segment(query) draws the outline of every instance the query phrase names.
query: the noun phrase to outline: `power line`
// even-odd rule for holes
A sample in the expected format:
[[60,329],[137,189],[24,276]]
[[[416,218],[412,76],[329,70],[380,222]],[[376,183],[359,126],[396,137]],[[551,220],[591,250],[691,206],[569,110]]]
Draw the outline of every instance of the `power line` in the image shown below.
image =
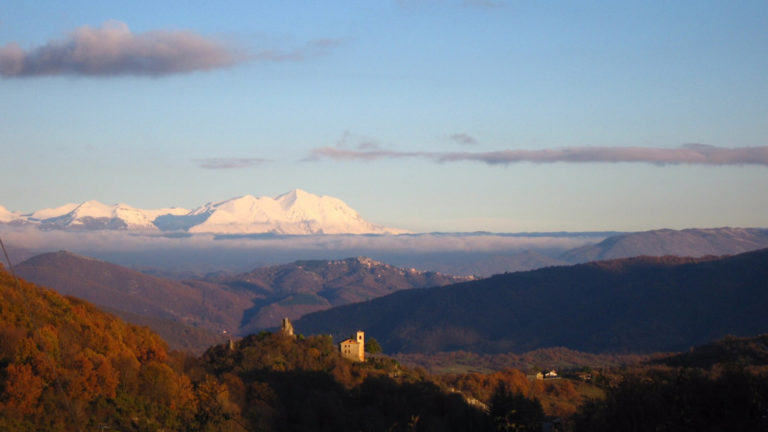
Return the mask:
[[[0,239],[0,247],[2,247],[2,250],[4,254],[6,260],[9,266],[10,271],[12,276],[15,281],[16,285],[19,290],[21,290],[20,284],[18,278],[17,278],[11,261],[9,258],[7,251],[1,238]],[[25,298],[26,300],[26,295]]]

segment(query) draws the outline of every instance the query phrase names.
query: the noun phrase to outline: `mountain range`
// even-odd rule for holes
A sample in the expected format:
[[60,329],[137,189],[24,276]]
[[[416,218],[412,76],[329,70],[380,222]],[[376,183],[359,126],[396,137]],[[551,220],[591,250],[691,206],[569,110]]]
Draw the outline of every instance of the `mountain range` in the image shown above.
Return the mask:
[[313,260],[297,261],[289,264],[257,268],[249,272],[232,276],[221,276],[205,278],[207,282],[223,285],[234,291],[246,291],[253,294],[253,306],[244,312],[239,331],[245,333],[277,326],[284,316],[294,320],[307,313],[352,303],[361,302],[402,290],[440,286],[475,279],[471,277],[459,277],[433,272],[399,268],[364,257],[356,257],[340,260]]
[[[0,430],[409,430],[502,430],[513,421],[520,425],[518,410],[526,415],[536,406],[537,418],[558,415],[560,424],[575,424],[578,430],[634,430],[640,422],[643,430],[765,430],[767,335],[746,338],[730,337],[677,355],[653,356],[663,367],[645,366],[597,369],[595,356],[584,365],[595,369],[586,378],[595,384],[578,382],[573,374],[562,374],[563,379],[528,381],[522,371],[509,369],[492,374],[454,373],[438,376],[404,366],[386,356],[374,356],[364,363],[353,363],[340,356],[331,336],[288,337],[280,332],[266,332],[211,347],[200,358],[168,350],[165,342],[148,329],[130,325],[82,300],[63,296],[11,276],[0,263],[0,424]],[[724,259],[639,259],[610,261],[573,268],[595,267],[620,275],[634,270],[683,269],[686,277],[695,279],[706,296],[711,294],[712,271],[732,273],[734,299],[745,293],[737,286],[746,280],[737,275],[749,274],[763,284],[767,250]],[[561,348],[518,356],[526,369],[544,358],[581,355]],[[765,295],[747,296],[743,303],[756,302],[755,309],[764,309]],[[732,313],[733,299],[726,298],[722,308]],[[542,430],[541,423],[539,419],[524,430]],[[752,323],[753,313],[744,314],[744,323]]]
[[342,357],[332,339],[324,335],[295,338],[278,333],[262,333],[211,347],[201,356],[169,351],[165,342],[145,327],[133,326],[83,300],[62,296],[46,288],[13,278],[0,263],[0,431],[325,431],[434,430],[447,431],[486,430],[487,415],[422,370],[412,370],[384,357],[371,362],[356,363]]
[[[239,275],[217,275],[202,279],[177,281],[144,274],[129,268],[63,251],[38,255],[15,266],[18,274],[26,280],[51,288],[62,294],[79,297],[105,308],[132,323],[149,326],[171,343],[174,348],[202,349],[211,344],[211,338],[219,339],[223,329],[231,333],[244,334],[278,326],[284,316],[294,319],[306,313],[366,300],[400,290],[444,285],[470,279],[395,267],[362,257],[339,260],[298,261],[290,264],[260,268]],[[200,338],[198,345],[187,338],[197,334]]]
[[663,229],[629,233],[605,233],[607,237],[589,244],[565,250],[534,250],[512,251],[505,253],[448,254],[436,254],[422,258],[409,255],[411,265],[424,269],[428,269],[454,275],[472,275],[480,277],[488,277],[500,273],[532,270],[547,267],[583,263],[592,261],[643,256],[665,256],[669,255],[691,257],[731,255],[752,251],[768,247],[768,229],[760,228],[739,228],[724,227],[704,229],[699,228],[679,230]]
[[638,257],[504,274],[485,279],[430,289],[403,291],[369,301],[340,307],[307,315],[294,323],[296,330],[306,334],[326,333],[342,337],[362,327],[379,341],[386,352],[431,352],[463,350],[477,352],[524,352],[539,348],[557,346],[588,352],[644,352],[684,350],[691,346],[720,338],[728,334],[751,335],[762,333],[768,329],[768,289],[768,248],[725,258]]
[[[29,251],[9,247],[10,256],[29,258],[17,264],[18,273],[28,280],[53,288],[62,293],[87,299],[134,323],[150,326],[171,342],[174,348],[200,349],[221,338],[222,329],[240,335],[278,326],[282,317],[295,319],[311,313],[362,301],[361,307],[379,302],[376,298],[401,291],[467,282],[474,279],[411,269],[406,260],[399,268],[364,257],[330,260],[303,260],[287,264],[255,268],[245,273],[214,273],[207,276],[192,276],[172,280],[146,274],[121,266],[67,252],[46,253],[30,258]],[[435,310],[428,306],[432,300],[406,301],[383,309],[393,308],[388,318],[400,322],[401,328],[392,329],[381,323],[374,323],[374,331],[384,331],[388,350],[414,350],[416,345],[429,350],[468,349],[490,352],[534,349],[549,344],[575,340],[582,344],[571,348],[583,350],[622,349],[623,337],[613,336],[613,342],[587,344],[579,335],[571,334],[568,339],[555,337],[563,329],[552,328],[573,305],[588,302],[572,297],[582,289],[582,296],[595,304],[625,301],[605,290],[606,276],[595,269],[594,280],[581,276],[588,267],[606,268],[606,264],[567,267],[567,262],[531,252],[492,257],[482,261],[454,261],[443,268],[449,271],[505,272],[525,270],[526,266],[546,267],[538,273],[504,274],[488,279],[493,282],[476,281],[468,286],[485,286],[501,281],[499,289],[481,297],[488,303],[476,304],[478,288],[471,288],[467,294],[437,301],[449,311],[467,309],[454,318],[447,313],[442,327],[433,328],[418,320]],[[758,247],[768,241],[766,230],[721,228],[717,229],[665,230],[616,235],[590,247],[573,249],[563,256],[575,261],[617,253],[651,254],[673,249],[681,237],[689,239],[687,252],[697,257],[709,253],[718,255]],[[478,311],[486,311],[474,321],[478,324],[496,319],[493,315],[539,313],[532,318],[531,338],[517,339],[501,335],[486,338],[485,331],[460,323]],[[508,298],[507,282],[516,287],[533,274],[542,281],[535,294],[528,292],[521,298]],[[648,275],[660,275],[652,263],[690,262],[691,258],[646,258],[632,259],[649,265]],[[352,327],[366,326],[381,312],[374,310],[357,321],[343,323]],[[629,276],[615,282],[618,286],[631,285],[633,295],[638,272],[626,272]],[[605,311],[584,306],[584,313],[606,316]],[[403,308],[421,305],[427,309],[405,313]],[[655,287],[668,283],[651,280],[648,285]],[[686,288],[697,276],[679,283]],[[547,338],[538,334],[544,329],[550,329]],[[565,328],[577,328],[573,322],[567,322]],[[340,326],[338,336],[347,336]],[[679,304],[686,305],[691,302],[680,299]],[[458,291],[463,284],[450,286]],[[569,286],[576,291],[562,292]],[[638,315],[640,323],[648,318]],[[659,296],[660,305],[667,300]],[[714,260],[711,256],[698,261]],[[623,323],[633,328],[635,323]],[[688,340],[678,334],[678,340]]]
[[64,230],[121,230],[147,232],[178,232],[224,234],[274,234],[297,235],[322,234],[401,234],[407,231],[377,225],[366,221],[354,210],[338,198],[326,196],[319,196],[297,189],[273,198],[247,195],[218,202],[210,202],[191,210],[181,208],[141,209],[125,204],[106,205],[97,201],[88,201],[78,204],[72,203],[54,208],[43,209],[27,214],[12,212],[0,206],[0,223],[31,224],[45,230],[57,229]]
[[[52,289],[61,294],[73,296],[87,300],[135,324],[150,326],[176,348],[199,348],[200,343],[210,344],[212,339],[220,340],[221,330],[237,328],[239,315],[249,302],[249,297],[230,292],[217,285],[200,283],[192,284],[151,276],[117,265],[63,251],[38,255],[15,266],[17,274],[26,280]],[[195,329],[207,329],[210,335],[197,335],[200,339],[197,343],[178,336],[190,333]]]
[[768,229],[754,228],[739,228],[723,227],[708,229],[687,229],[681,230],[663,229],[640,232],[619,234],[607,238],[601,242],[576,248],[565,252],[558,257],[561,260],[572,263],[579,263],[591,261],[633,257],[642,255],[653,256],[664,256],[668,255],[694,257],[699,257],[709,255],[732,255],[764,248],[768,248]]

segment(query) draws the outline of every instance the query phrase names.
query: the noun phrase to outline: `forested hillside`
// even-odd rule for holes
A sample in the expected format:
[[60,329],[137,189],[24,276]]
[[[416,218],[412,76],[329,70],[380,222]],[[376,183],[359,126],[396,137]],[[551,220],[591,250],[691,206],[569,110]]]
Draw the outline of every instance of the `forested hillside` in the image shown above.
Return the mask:
[[243,313],[239,332],[245,334],[279,325],[282,318],[296,319],[307,313],[331,308],[337,306],[368,300],[402,290],[440,286],[472,279],[468,277],[457,277],[439,273],[400,268],[364,257],[355,257],[341,260],[311,260],[297,261],[287,264],[257,268],[252,271],[232,276],[211,277],[206,281],[228,287],[234,293],[247,292],[251,294],[252,306]]
[[158,430],[162,428],[176,428],[193,423],[199,400],[189,378],[181,372],[181,362],[168,353],[165,342],[145,328],[135,327],[100,311],[87,302],[62,296],[54,292],[23,281],[17,282],[6,272],[0,269],[0,430],[95,430],[102,424],[118,430]]
[[368,430],[484,430],[491,424],[486,413],[467,404],[461,395],[449,392],[425,372],[408,369],[387,358],[359,364],[342,358],[329,336],[291,337],[266,332],[212,348],[201,358],[167,350],[166,343],[147,329],[130,325],[84,301],[59,295],[53,291],[13,278],[0,267],[0,430],[16,431],[109,430],[133,431]]
[[201,353],[209,346],[223,341],[222,330],[232,334],[243,335],[278,326],[283,317],[297,318],[306,313],[373,298],[401,290],[444,285],[471,278],[398,268],[363,257],[334,260],[299,261],[288,264],[258,268],[243,274],[210,276],[204,280],[174,280],[148,275],[125,267],[64,251],[36,255],[17,265],[15,270],[23,278],[55,290],[59,293],[85,299],[134,324],[148,326],[168,341],[171,347]]
[[[559,425],[564,431],[621,430],[640,423],[651,430],[678,430],[687,424],[706,430],[762,430],[768,398],[765,375],[765,337],[748,339],[732,338],[658,361],[664,363],[728,363],[706,370],[688,366],[643,366],[593,369],[585,378],[584,370],[562,370],[563,380],[530,380],[521,370],[507,369],[488,374],[469,372],[432,375],[422,369],[405,367],[388,357],[375,355],[362,364],[341,358],[330,335],[295,337],[264,332],[208,349],[201,358],[167,350],[165,342],[145,328],[131,326],[83,301],[62,296],[44,288],[14,279],[0,268],[0,430],[18,431],[107,430],[136,431],[400,431],[541,430],[542,425]],[[621,272],[621,265],[610,269]]]
[[[152,327],[160,332],[170,327],[167,321],[174,321],[178,324],[208,329],[217,334],[224,330],[235,331],[243,311],[251,304],[249,296],[242,293],[232,292],[214,284],[198,283],[185,283],[147,275],[125,267],[64,251],[36,255],[14,267],[22,278],[53,289],[62,294],[75,296],[123,314],[123,318],[148,317],[137,322],[141,324],[160,324]],[[209,336],[202,339],[208,344],[221,341]],[[177,347],[185,346],[180,342]],[[173,333],[165,332],[169,337]]]
[[432,352],[461,350],[487,353],[524,352],[540,348],[560,346],[585,352],[637,352],[678,351],[732,334],[747,336],[768,331],[768,292],[765,288],[768,277],[768,249],[720,259],[713,258],[642,257],[500,275],[486,279],[438,288],[400,292],[374,300],[307,315],[295,323],[298,331],[309,333],[347,334],[357,328],[365,328],[380,341],[386,352]]

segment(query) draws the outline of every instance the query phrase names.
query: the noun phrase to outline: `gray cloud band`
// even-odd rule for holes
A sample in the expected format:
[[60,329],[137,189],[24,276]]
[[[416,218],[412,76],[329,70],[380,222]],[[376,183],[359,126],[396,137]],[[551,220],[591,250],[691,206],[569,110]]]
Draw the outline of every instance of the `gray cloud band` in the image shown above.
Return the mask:
[[258,158],[206,158],[204,159],[193,159],[193,161],[199,164],[199,167],[207,169],[235,169],[250,168],[258,166],[269,160]]
[[440,162],[477,161],[492,165],[505,165],[522,162],[543,163],[568,162],[573,163],[600,162],[625,162],[648,163],[661,165],[684,164],[711,165],[761,165],[768,166],[768,146],[731,148],[718,147],[699,144],[689,144],[676,148],[628,147],[578,147],[558,149],[528,150],[505,150],[489,152],[406,152],[382,150],[352,150],[329,147],[312,149],[312,159],[328,158],[333,160],[364,161],[405,158],[422,158]]
[[113,76],[124,75],[161,76],[230,66],[243,60],[234,50],[223,43],[186,31],[156,31],[139,34],[133,34],[126,24],[118,21],[108,21],[98,28],[80,27],[63,40],[53,41],[29,51],[22,50],[15,42],[0,47],[0,75],[7,77],[21,77],[57,75]]

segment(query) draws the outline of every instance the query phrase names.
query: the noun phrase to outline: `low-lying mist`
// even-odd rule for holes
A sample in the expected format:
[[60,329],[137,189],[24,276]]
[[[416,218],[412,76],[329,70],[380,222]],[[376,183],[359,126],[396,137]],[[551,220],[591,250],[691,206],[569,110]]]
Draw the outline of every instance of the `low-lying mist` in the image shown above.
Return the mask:
[[285,263],[301,259],[339,259],[355,256],[365,256],[393,265],[446,272],[455,266],[498,257],[530,252],[553,258],[570,249],[599,241],[606,237],[606,233],[544,233],[524,234],[462,233],[442,233],[399,235],[326,235],[292,236],[267,235],[233,236],[143,233],[120,231],[45,231],[29,226],[5,226],[0,233],[6,244],[10,245],[12,261],[18,262],[35,254],[60,250],[65,250],[131,267],[200,274],[217,271],[244,271],[261,266]]

